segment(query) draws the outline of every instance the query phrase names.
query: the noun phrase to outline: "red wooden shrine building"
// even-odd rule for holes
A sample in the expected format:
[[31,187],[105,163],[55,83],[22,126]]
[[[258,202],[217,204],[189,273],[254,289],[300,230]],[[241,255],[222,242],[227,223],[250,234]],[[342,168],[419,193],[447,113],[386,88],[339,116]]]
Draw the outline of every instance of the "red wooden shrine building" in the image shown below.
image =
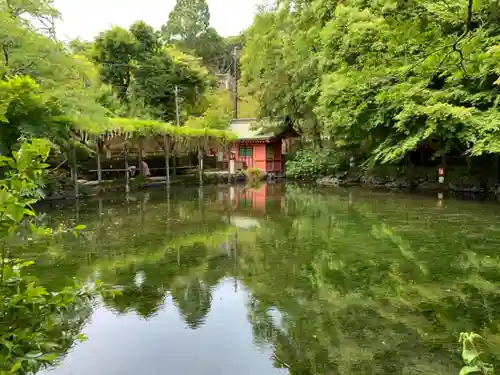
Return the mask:
[[277,120],[273,121],[272,128],[277,130],[270,132],[259,127],[259,123],[256,119],[248,118],[246,119],[235,119],[231,121],[229,130],[236,134],[238,138],[233,147],[232,152],[232,156],[237,164],[236,169],[257,168],[266,173],[278,176],[284,175],[284,155],[288,152],[291,147],[293,140],[299,137],[288,120]]

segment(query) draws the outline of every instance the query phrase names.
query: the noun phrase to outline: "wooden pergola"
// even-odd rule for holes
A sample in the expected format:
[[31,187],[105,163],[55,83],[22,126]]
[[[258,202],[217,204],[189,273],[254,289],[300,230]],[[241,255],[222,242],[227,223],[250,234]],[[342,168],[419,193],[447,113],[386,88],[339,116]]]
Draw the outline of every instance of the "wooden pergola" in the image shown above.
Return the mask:
[[[125,164],[124,171],[126,179],[126,192],[130,189],[130,181],[128,159],[129,153],[137,153],[139,157],[139,169],[140,171],[144,153],[163,152],[165,156],[166,184],[170,184],[170,169],[169,160],[172,153],[181,152],[196,152],[198,156],[199,178],[200,184],[203,184],[203,156],[208,149],[220,149],[228,151],[236,139],[236,135],[232,132],[206,128],[202,129],[174,126],[170,124],[156,121],[124,118],[110,118],[105,125],[89,127],[82,127],[76,130],[76,134],[80,141],[95,149],[97,157],[97,172],[98,184],[102,184],[102,173],[101,156],[107,152],[119,152],[124,155]],[[75,196],[78,197],[78,190],[76,152],[73,152],[72,173],[75,190]]]

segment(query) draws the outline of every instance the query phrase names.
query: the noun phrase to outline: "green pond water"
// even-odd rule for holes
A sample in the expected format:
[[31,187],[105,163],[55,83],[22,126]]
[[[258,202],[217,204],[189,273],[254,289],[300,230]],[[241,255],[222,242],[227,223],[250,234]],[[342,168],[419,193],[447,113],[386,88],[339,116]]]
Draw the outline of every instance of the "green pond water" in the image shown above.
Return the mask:
[[474,331],[483,335],[495,348],[500,341],[500,228],[498,220],[500,204],[445,200],[441,207],[435,199],[408,195],[352,190],[314,190],[296,186],[275,184],[252,190],[237,188],[172,189],[168,192],[159,190],[106,200],[85,201],[76,206],[48,209],[44,220],[51,226],[83,224],[88,228],[77,238],[68,235],[47,248],[33,246],[22,256],[38,260],[32,271],[49,288],[61,287],[75,277],[81,280],[99,279],[122,290],[121,296],[102,300],[85,314],[81,328],[89,340],[75,346],[56,367],[43,373],[55,375],[154,375],[389,374],[457,374],[462,366],[458,338],[461,331]]

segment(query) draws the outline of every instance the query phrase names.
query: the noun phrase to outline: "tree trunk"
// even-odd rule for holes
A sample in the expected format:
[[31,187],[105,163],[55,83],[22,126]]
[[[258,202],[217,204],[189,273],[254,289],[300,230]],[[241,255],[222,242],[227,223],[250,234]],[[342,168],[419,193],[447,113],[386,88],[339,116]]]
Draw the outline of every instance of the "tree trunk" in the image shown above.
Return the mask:
[[97,155],[97,175],[99,186],[102,182],[102,171],[101,158],[101,154],[99,145],[98,144]]
[[446,170],[447,165],[447,161],[446,154],[443,149],[442,151],[441,149],[441,161],[442,167]]
[[322,149],[322,144],[321,133],[319,129],[319,125],[317,120],[314,117],[313,124],[313,133],[314,141],[313,139],[314,145],[314,146],[320,148],[318,149]]

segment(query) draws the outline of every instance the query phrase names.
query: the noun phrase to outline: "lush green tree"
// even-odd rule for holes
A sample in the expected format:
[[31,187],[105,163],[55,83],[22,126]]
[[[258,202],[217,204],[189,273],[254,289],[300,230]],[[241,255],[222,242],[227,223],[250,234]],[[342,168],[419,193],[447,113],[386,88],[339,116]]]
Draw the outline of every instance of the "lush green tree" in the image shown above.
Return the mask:
[[137,106],[138,98],[137,90],[134,86],[134,75],[137,70],[141,68],[141,64],[151,65],[154,59],[156,63],[160,63],[156,58],[160,50],[161,46],[158,34],[152,27],[139,20],[131,26],[129,30],[118,27],[114,27],[109,30],[103,32],[96,38],[93,48],[93,59],[98,64],[102,81],[112,87],[122,105],[126,107],[125,111]]
[[233,116],[233,103],[226,90],[218,90],[206,96],[207,104],[207,109],[203,112],[201,116],[190,116],[185,123],[186,126],[197,128],[211,128],[223,130],[227,128]]
[[61,114],[56,104],[45,100],[41,95],[40,87],[35,83],[33,79],[26,77],[17,77],[0,82],[0,97],[2,102],[0,106],[0,123],[4,124],[0,129],[0,152],[7,155],[11,149],[22,136],[37,136],[60,140],[68,138],[68,130],[63,118],[57,117]]
[[[86,122],[98,123],[104,120],[105,110],[98,101],[100,94],[100,86],[96,81],[95,69],[84,59],[78,58],[70,54],[63,45],[40,33],[37,28],[22,17],[32,18],[50,11],[44,7],[45,2],[9,2],[0,4],[0,47],[2,51],[0,61],[0,71],[2,91],[1,95],[4,99],[1,123],[9,125],[2,126],[1,152],[11,151],[13,143],[21,136],[45,136],[58,143],[68,143],[73,127]],[[12,6],[20,6],[19,10],[12,10]]]
[[140,62],[144,61],[152,56],[160,49],[162,45],[160,41],[160,37],[159,32],[155,31],[153,28],[142,21],[138,21],[130,27],[130,31],[131,35],[135,38],[136,42],[135,59]]
[[210,14],[208,5],[206,0],[178,0],[173,10],[169,15],[168,23],[164,26],[163,30],[164,36],[167,41],[177,40],[181,40],[185,43],[187,47],[194,49],[197,41],[199,37],[207,33],[210,21]]
[[260,116],[267,117],[273,117],[290,116],[296,127],[319,143],[321,129],[314,110],[319,93],[320,76],[318,72],[318,58],[314,52],[316,47],[318,35],[318,28],[316,20],[312,16],[299,19],[287,8],[271,8],[257,15],[253,24],[245,33],[245,42],[241,60],[242,81],[258,99],[260,104]]
[[203,109],[203,96],[206,88],[213,85],[213,79],[197,59],[178,50],[174,47],[162,47],[158,34],[149,26],[142,22],[137,22],[128,30],[116,27],[104,32],[96,39],[94,48],[95,52],[94,58],[100,69],[102,80],[113,88],[123,107],[117,114],[126,116],[139,117],[150,117],[160,119],[164,121],[176,121],[176,112],[175,91],[177,86],[178,105],[181,109],[182,117],[192,114],[200,113]]
[[217,32],[214,28],[210,27],[210,14],[208,5],[206,0],[177,0],[174,10],[170,13],[168,21],[162,28],[163,37],[167,43],[174,44],[184,51],[203,58],[205,64],[216,70],[220,70],[225,57],[225,46],[224,39]]
[[95,52],[94,59],[99,64],[102,80],[113,87],[119,99],[124,103],[128,103],[129,99],[128,91],[131,84],[134,67],[134,60],[137,55],[137,41],[134,37],[128,30],[119,27],[115,27],[100,34],[95,41]]
[[308,1],[281,1],[260,13],[247,33],[242,63],[243,79],[259,97],[262,115],[289,115],[307,138],[318,140],[321,136],[334,146],[365,152],[372,163],[385,163],[399,160],[424,143],[433,145],[437,155],[444,155],[451,150],[477,153],[498,151],[498,118],[497,101],[499,72],[497,63],[500,8],[496,1],[459,0],[453,3],[424,1],[349,1],[340,3],[323,0]]
[[165,48],[147,60],[142,62],[135,71],[134,82],[137,96],[147,105],[154,117],[167,121],[176,121],[176,89],[179,109],[182,118],[194,114],[198,114],[203,110],[205,90],[213,84],[213,79],[208,75],[208,71],[200,65],[196,59],[173,48]]

